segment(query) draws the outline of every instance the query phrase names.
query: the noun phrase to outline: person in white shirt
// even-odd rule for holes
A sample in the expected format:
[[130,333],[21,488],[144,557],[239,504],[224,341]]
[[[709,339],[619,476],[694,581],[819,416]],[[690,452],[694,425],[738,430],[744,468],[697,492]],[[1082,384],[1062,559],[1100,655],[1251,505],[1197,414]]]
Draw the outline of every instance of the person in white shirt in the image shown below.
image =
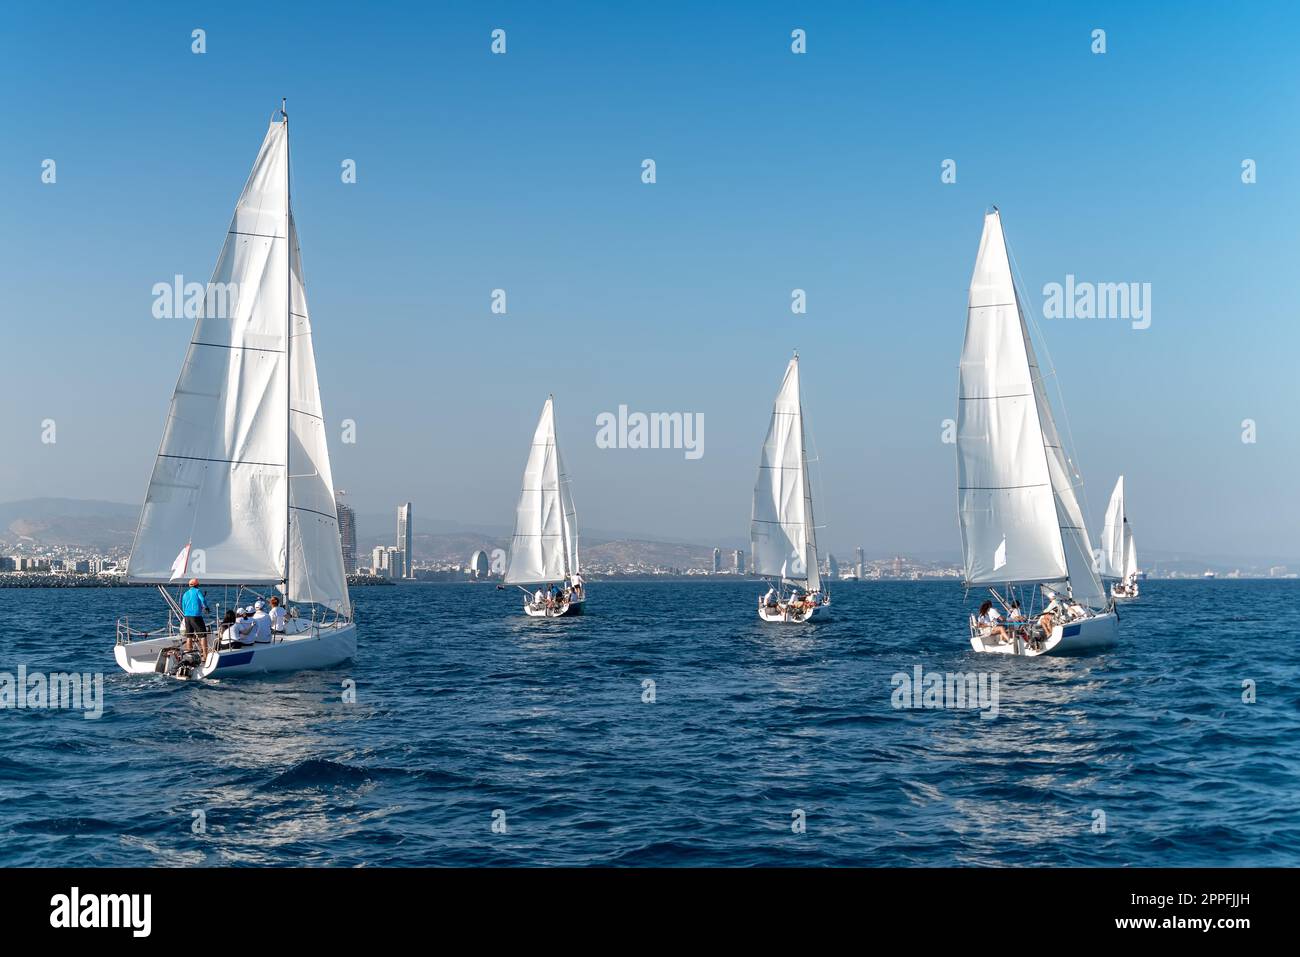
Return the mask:
[[1005,643],[1010,640],[1010,636],[1005,627],[1000,624],[1001,616],[990,600],[985,600],[979,608],[976,619],[976,625],[983,629],[987,629],[988,636],[995,638],[999,644]]
[[540,586],[539,587],[532,596],[532,602],[535,607],[540,607],[544,605],[545,601],[545,596]]
[[763,599],[763,604],[768,607],[772,607],[778,605],[778,592],[774,586],[770,586]]
[[281,604],[278,596],[272,596],[270,600],[270,608],[269,612],[271,632],[274,635],[282,635],[286,633],[287,620],[288,616],[287,609]]
[[584,584],[584,581],[580,573],[576,572],[572,575],[571,581],[572,591],[575,598],[581,598]]
[[266,612],[264,602],[259,600],[255,604],[255,612],[251,620],[254,627],[252,636],[255,643],[268,643],[272,642],[271,623],[271,618]]
[[233,645],[248,644],[252,642],[255,625],[251,622],[252,608],[237,608],[237,622],[230,628],[228,634]]

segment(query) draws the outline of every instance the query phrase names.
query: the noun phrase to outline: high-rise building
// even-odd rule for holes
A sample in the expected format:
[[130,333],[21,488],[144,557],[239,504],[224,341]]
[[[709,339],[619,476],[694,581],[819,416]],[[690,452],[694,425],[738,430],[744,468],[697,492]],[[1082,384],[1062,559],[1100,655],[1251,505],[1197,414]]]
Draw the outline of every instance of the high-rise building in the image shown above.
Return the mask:
[[402,551],[395,546],[390,546],[385,549],[384,564],[384,575],[391,579],[399,579],[404,577],[404,565]]
[[336,493],[336,510],[341,544],[342,556],[345,573],[351,575],[356,573],[356,536],[355,511],[350,507],[337,499],[344,493],[340,491]]
[[743,550],[738,549],[733,552],[733,567],[736,574],[741,575],[745,575],[745,554]]
[[864,550],[862,546],[858,546],[856,550],[856,574],[859,579],[865,578],[865,570],[866,566]]
[[835,580],[839,579],[839,564],[834,555],[828,553],[827,564],[827,574],[830,579]]
[[712,561],[712,572],[716,574],[720,573],[722,569],[722,556],[721,549],[717,547],[713,548]]
[[412,504],[408,502],[398,508],[397,541],[396,547],[400,554],[398,560],[398,571],[390,577],[412,577],[413,561],[413,543]]

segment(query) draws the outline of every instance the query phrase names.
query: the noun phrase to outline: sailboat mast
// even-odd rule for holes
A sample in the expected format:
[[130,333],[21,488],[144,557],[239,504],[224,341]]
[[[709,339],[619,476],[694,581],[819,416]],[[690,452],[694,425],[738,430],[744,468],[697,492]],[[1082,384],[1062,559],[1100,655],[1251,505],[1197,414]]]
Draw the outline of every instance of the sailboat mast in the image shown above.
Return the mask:
[[287,608],[290,590],[290,565],[292,545],[291,527],[292,515],[292,494],[290,453],[292,444],[292,364],[291,360],[292,336],[292,236],[290,228],[291,207],[287,99],[282,97],[281,115],[284,126],[285,144],[285,217],[284,222],[286,255],[285,374],[286,392],[285,437],[286,508],[285,519],[284,599]]

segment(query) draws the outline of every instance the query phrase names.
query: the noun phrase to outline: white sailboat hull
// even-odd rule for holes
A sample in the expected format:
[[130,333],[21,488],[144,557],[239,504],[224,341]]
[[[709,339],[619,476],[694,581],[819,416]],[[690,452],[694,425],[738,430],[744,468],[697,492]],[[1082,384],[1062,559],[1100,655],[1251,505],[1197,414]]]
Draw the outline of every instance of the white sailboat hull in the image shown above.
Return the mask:
[[762,597],[758,602],[758,616],[766,622],[771,622],[775,624],[802,624],[814,619],[812,615],[832,603],[828,596],[825,601],[812,606],[802,606],[797,611],[793,611],[787,606],[764,605]]
[[[354,658],[357,648],[356,624],[350,622],[339,622],[316,627],[307,625],[301,633],[277,637],[270,643],[210,651],[206,659],[187,676],[193,678],[222,678],[253,674],[324,669]],[[179,648],[183,639],[174,635],[157,638],[116,644],[114,652],[116,661],[122,669],[132,674],[169,673],[160,661],[160,655],[169,648]]]
[[555,607],[537,606],[527,600],[524,604],[524,611],[527,616],[537,618],[550,618],[569,617],[583,614],[583,606],[586,599],[575,599]]
[[1050,637],[1036,651],[1024,639],[1018,637],[1008,643],[1000,643],[993,637],[983,634],[971,634],[971,645],[975,652],[1029,657],[1046,656],[1063,656],[1092,654],[1114,646],[1118,641],[1118,617],[1113,611],[1096,616],[1056,625]]
[[811,619],[819,606],[807,607],[794,612],[788,608],[772,607],[760,603],[758,607],[758,615],[763,621],[775,623],[805,623]]

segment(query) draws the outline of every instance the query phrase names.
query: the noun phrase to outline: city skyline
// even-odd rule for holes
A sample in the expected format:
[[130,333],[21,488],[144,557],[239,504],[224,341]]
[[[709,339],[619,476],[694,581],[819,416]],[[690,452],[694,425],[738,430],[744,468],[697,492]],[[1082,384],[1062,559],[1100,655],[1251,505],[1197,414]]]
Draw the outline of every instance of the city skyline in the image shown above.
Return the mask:
[[[84,36],[38,31],[0,56],[0,97],[13,121],[2,168],[13,185],[13,215],[33,231],[0,237],[10,313],[40,320],[5,323],[3,343],[7,367],[9,394],[32,397],[0,414],[0,500],[94,492],[114,501],[139,502],[191,323],[152,318],[150,289],[176,275],[205,282],[265,115],[287,94],[295,128],[294,176],[333,469],[360,513],[375,514],[406,498],[443,504],[448,519],[507,524],[536,402],[551,392],[583,525],[718,540],[742,538],[771,390],[791,349],[800,348],[827,542],[869,542],[873,552],[954,552],[959,546],[952,447],[942,434],[953,415],[965,296],[984,207],[1000,204],[1034,311],[1043,312],[1047,285],[1074,281],[1152,283],[1155,307],[1149,329],[1118,321],[1040,318],[1085,482],[1086,522],[1096,538],[1107,489],[1125,473],[1137,537],[1166,552],[1294,556],[1300,509],[1287,484],[1300,466],[1300,441],[1288,421],[1298,390],[1287,363],[1300,339],[1291,317],[1298,196],[1285,171],[1300,139],[1288,122],[1288,50],[1230,18],[1216,25],[1211,69],[1182,69],[1205,52],[1201,23],[1178,11],[1106,10],[1107,53],[1089,51],[1089,25],[1057,11],[953,11],[938,25],[892,10],[827,13],[760,9],[740,24],[713,10],[638,25],[634,42],[617,22],[556,25],[538,10],[511,14],[512,53],[493,58],[476,14],[413,12],[406,36],[357,23],[353,76],[335,75],[340,33],[325,31],[283,51],[273,39],[290,14],[213,11],[205,27],[224,66],[218,81],[189,50],[187,35],[138,11],[86,11]],[[701,415],[703,452],[599,445],[597,417],[622,409]],[[583,345],[540,362],[513,361],[522,348],[558,337]],[[1023,92],[1019,114],[990,121],[984,103],[1012,85]],[[394,90],[387,60],[420,63],[418,82]],[[1025,51],[1012,66],[987,62],[993,36]],[[422,55],[428,30],[456,36],[436,60]],[[792,57],[787,40],[793,25],[808,29],[809,54]],[[416,373],[387,381],[396,343]],[[599,88],[572,79],[573,64],[605,75]],[[124,85],[110,95],[89,80],[112,70]],[[160,143],[200,144],[182,163]],[[140,196],[166,197],[146,218],[137,215]],[[74,388],[50,389],[51,361]],[[45,158],[58,162],[57,182],[40,181]],[[52,11],[23,11],[33,24],[54,24]],[[987,76],[983,94],[968,88],[975,65]],[[656,160],[657,182],[641,181],[644,159]],[[118,22],[113,46],[89,39]],[[1297,12],[1278,5],[1270,16],[1294,24]],[[806,313],[791,312],[793,291],[806,293]],[[647,65],[643,45],[673,51]],[[340,179],[343,161],[356,162],[356,183]],[[505,313],[491,311],[496,289],[506,292]],[[431,106],[428,90],[455,89]]]

